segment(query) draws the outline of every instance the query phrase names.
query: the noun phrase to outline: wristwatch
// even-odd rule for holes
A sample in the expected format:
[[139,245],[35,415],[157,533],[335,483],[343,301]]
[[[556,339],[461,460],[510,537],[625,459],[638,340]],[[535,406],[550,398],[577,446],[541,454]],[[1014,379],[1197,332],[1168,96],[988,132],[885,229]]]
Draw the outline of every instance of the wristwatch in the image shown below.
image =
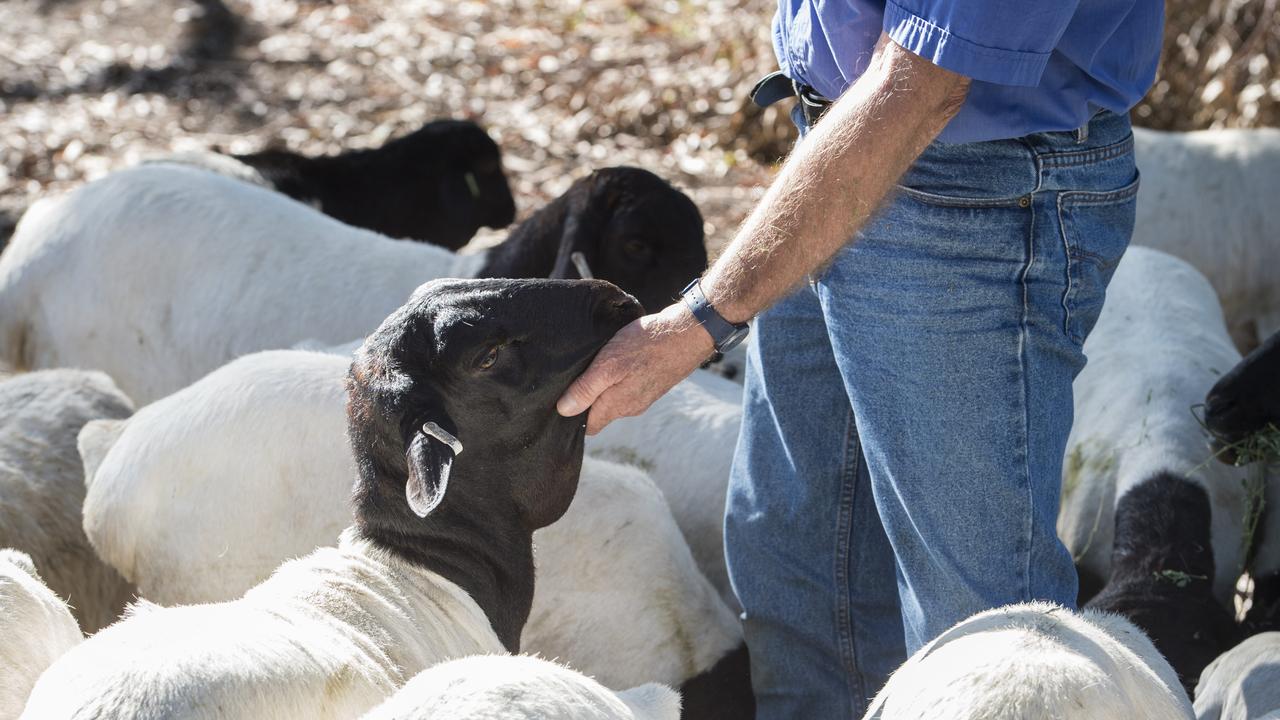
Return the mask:
[[731,324],[709,303],[700,286],[700,279],[694,279],[681,293],[682,299],[693,315],[710,335],[717,352],[723,354],[740,344],[749,335],[749,325],[745,323]]

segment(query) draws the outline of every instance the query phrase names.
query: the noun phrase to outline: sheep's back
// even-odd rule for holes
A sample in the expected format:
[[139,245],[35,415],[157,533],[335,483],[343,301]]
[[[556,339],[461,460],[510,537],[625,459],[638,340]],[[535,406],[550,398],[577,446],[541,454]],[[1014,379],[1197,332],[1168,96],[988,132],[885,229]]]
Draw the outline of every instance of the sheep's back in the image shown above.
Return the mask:
[[13,243],[27,248],[19,294],[40,296],[42,303],[29,308],[31,358],[35,366],[77,365],[103,368],[138,402],[148,402],[180,388],[238,355],[265,349],[288,347],[307,338],[335,344],[368,333],[425,281],[451,274],[456,256],[444,249],[388,238],[344,224],[273,191],[192,167],[159,163],[123,170],[84,186],[62,199],[44,222],[23,224]]
[[700,369],[660,398],[641,416],[619,419],[585,442],[589,456],[635,466],[646,472],[661,490],[700,568],[732,608],[738,605],[730,585],[724,559],[722,526],[727,488],[742,417],[742,386],[711,373]]
[[1142,174],[1133,244],[1159,249],[1186,260],[1207,276],[1221,297],[1233,336],[1244,343],[1255,331],[1245,326],[1262,315],[1280,321],[1280,287],[1274,281],[1275,268],[1280,262],[1280,237],[1274,232],[1280,217],[1273,195],[1280,184],[1280,130],[1270,128],[1214,130],[1170,133],[1138,128],[1134,130],[1137,166]]
[[574,500],[564,518],[534,534],[538,572],[533,606],[522,636],[522,650],[561,660],[612,688],[625,688],[652,681],[677,685],[707,670],[743,641],[739,621],[698,568],[662,494],[644,473],[631,467],[586,458]]
[[345,438],[345,377],[348,361],[334,355],[296,351],[271,351],[242,356],[186,388],[141,409],[127,425],[96,470],[84,502],[85,528],[98,553],[137,585],[143,597],[164,604],[231,600],[267,577],[286,558],[297,557],[334,542],[340,531],[351,524],[349,497],[354,465]]
[[1029,717],[1052,717],[1062,720],[1168,720],[1190,717],[1190,706],[1172,670],[1141,632],[1122,619],[1088,611],[1079,615],[1041,602],[988,610],[959,623],[917,653],[892,675],[867,714],[867,720],[1018,720]]
[[369,709],[426,666],[468,654],[502,651],[502,646],[478,607],[462,590],[433,574],[407,566],[347,533],[336,548],[325,548],[281,566],[271,577],[235,601],[165,608],[147,605],[68,652],[39,679],[24,716],[33,720],[64,718],[292,718],[352,718]]

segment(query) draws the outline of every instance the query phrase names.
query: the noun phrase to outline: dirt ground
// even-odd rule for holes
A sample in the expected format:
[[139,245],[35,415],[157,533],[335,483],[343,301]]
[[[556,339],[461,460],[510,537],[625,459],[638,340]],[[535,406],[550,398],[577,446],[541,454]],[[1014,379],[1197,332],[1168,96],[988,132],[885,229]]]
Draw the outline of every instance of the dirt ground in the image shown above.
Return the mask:
[[[745,95],[757,77],[775,68],[768,27],[776,0],[352,0],[6,0],[0,3],[0,225],[12,221],[35,197],[64,190],[150,155],[212,147],[243,153],[276,144],[312,154],[375,145],[438,117],[466,117],[485,125],[501,145],[522,218],[594,168],[628,163],[653,170],[690,192],[704,214],[710,246],[721,246],[753,205],[795,135],[782,111],[752,109]],[[1274,20],[1275,0],[1170,0],[1170,17],[1188,28],[1170,33],[1165,58],[1169,78],[1134,115],[1143,124],[1184,129],[1215,124],[1270,124],[1280,117],[1280,86],[1267,60],[1280,35]],[[1248,56],[1232,57],[1233,44]]]
[[[624,164],[650,168],[690,192],[704,214],[710,243],[724,241],[752,205],[770,174],[770,160],[784,153],[791,136],[780,113],[745,113],[746,93],[757,76],[772,69],[768,26],[773,0],[673,0],[664,3],[603,0],[572,2],[410,0],[334,3],[303,0],[233,0],[229,2],[174,0],[7,0],[0,5],[0,207],[14,215],[41,194],[61,191],[147,156],[212,146],[242,153],[277,144],[312,154],[379,144],[434,118],[465,117],[483,124],[501,145],[522,218],[594,168]],[[749,138],[737,136],[746,122],[754,126]],[[772,144],[765,128],[780,128]]]

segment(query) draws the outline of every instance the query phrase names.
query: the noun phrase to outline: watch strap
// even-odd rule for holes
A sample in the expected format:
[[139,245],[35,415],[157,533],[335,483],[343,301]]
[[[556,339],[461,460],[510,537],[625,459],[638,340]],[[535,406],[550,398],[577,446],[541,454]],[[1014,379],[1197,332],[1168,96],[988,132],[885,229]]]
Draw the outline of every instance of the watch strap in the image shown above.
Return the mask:
[[682,299],[695,318],[711,336],[717,353],[725,353],[741,342],[746,336],[749,326],[745,323],[734,324],[726,320],[708,301],[700,286],[700,279],[695,279],[682,291]]

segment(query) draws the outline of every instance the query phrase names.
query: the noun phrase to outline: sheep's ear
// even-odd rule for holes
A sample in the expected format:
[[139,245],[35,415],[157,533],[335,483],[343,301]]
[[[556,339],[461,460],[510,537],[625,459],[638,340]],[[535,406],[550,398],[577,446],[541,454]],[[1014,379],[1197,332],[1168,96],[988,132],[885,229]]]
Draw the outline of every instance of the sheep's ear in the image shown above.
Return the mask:
[[[589,265],[594,262],[597,256],[597,247],[603,230],[604,222],[598,211],[587,206],[586,202],[573,202],[566,214],[563,231],[550,279],[578,279],[582,277],[579,267],[583,264]],[[580,253],[581,262],[575,264],[573,257],[575,253]]]
[[7,560],[34,578],[41,579],[41,578],[30,556],[23,552],[11,549],[0,549],[0,560]]
[[461,451],[461,445],[454,436],[433,422],[429,422],[415,434],[407,450],[408,477],[406,485],[406,498],[411,509],[420,517],[425,517],[440,504],[445,494],[454,457]]
[[82,460],[86,489],[92,482],[98,469],[105,457],[123,432],[129,419],[99,419],[88,422],[77,435],[77,447]]

